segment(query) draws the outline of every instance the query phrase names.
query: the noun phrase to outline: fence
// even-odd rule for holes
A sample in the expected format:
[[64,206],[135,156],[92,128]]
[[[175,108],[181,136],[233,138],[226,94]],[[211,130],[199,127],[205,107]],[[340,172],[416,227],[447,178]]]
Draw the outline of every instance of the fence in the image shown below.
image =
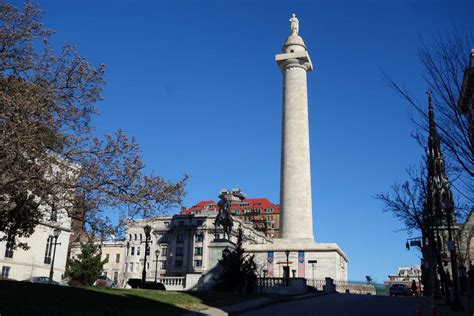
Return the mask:
[[283,278],[271,277],[269,278],[257,278],[257,291],[261,293],[274,294],[304,294],[307,290],[306,280],[303,278]]
[[[369,294],[374,295],[378,294],[377,287],[373,284],[368,284],[363,282],[343,281],[333,281],[336,288],[336,292],[342,293],[361,294]],[[319,280],[307,279],[307,285],[319,291],[323,291],[323,287],[326,283],[326,280]]]
[[186,277],[159,277],[157,280],[158,282],[163,284],[167,290],[181,291],[185,289],[186,281]]

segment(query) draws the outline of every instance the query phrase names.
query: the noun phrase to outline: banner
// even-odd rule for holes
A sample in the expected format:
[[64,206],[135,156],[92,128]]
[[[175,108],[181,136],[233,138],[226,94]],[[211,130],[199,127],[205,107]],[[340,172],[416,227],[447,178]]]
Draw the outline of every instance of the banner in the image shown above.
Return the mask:
[[298,254],[298,277],[300,277],[304,278],[305,276],[305,264],[304,251],[299,251]]
[[273,273],[274,259],[274,252],[272,251],[268,251],[267,256],[267,277],[273,277]]

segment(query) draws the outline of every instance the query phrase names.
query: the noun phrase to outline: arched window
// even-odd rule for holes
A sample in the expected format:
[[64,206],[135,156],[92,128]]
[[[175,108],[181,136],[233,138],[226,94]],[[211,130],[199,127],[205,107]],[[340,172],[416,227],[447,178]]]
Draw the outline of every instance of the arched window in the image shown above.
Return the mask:
[[136,241],[137,239],[137,234],[134,234],[134,237]]

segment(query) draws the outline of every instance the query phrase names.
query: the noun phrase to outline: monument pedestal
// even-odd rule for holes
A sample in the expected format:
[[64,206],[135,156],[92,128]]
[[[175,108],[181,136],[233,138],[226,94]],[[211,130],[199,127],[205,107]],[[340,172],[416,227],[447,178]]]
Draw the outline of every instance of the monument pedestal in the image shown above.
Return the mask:
[[228,249],[229,251],[233,250],[237,246],[233,242],[226,240],[220,239],[218,239],[211,242],[208,247],[209,249],[208,266],[212,269],[216,268],[218,266],[218,262],[222,259],[222,254],[225,249]]
[[308,279],[324,280],[327,276],[335,280],[347,281],[348,269],[348,258],[341,248],[335,243],[317,243],[309,239],[291,239],[275,238],[272,243],[264,244],[248,244],[244,245],[245,252],[249,254],[254,254],[258,267],[267,271],[267,277],[284,277],[284,269],[287,265],[287,261],[286,252],[288,252],[288,261],[289,271],[296,270],[296,276]]
[[223,251],[226,249],[231,250],[235,249],[236,245],[232,241],[218,239],[211,242],[208,247],[209,251],[207,256],[209,270],[200,277],[197,287],[198,290],[208,290],[212,289],[216,281],[219,277],[222,272],[222,266],[218,263],[222,258]]

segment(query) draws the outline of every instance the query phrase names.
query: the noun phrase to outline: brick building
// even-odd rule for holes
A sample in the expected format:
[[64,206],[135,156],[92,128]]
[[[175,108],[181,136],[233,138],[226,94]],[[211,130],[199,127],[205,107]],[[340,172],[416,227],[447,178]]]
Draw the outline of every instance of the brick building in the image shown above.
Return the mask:
[[[239,217],[244,222],[253,224],[254,228],[259,231],[264,232],[267,237],[278,238],[279,236],[279,229],[280,207],[279,205],[273,203],[266,198],[247,198],[240,202],[233,202],[231,208],[232,215]],[[217,202],[210,200],[206,200],[200,202],[189,208],[183,208],[179,213],[183,215],[188,214],[200,214],[204,211],[210,211],[217,212],[218,210]]]

